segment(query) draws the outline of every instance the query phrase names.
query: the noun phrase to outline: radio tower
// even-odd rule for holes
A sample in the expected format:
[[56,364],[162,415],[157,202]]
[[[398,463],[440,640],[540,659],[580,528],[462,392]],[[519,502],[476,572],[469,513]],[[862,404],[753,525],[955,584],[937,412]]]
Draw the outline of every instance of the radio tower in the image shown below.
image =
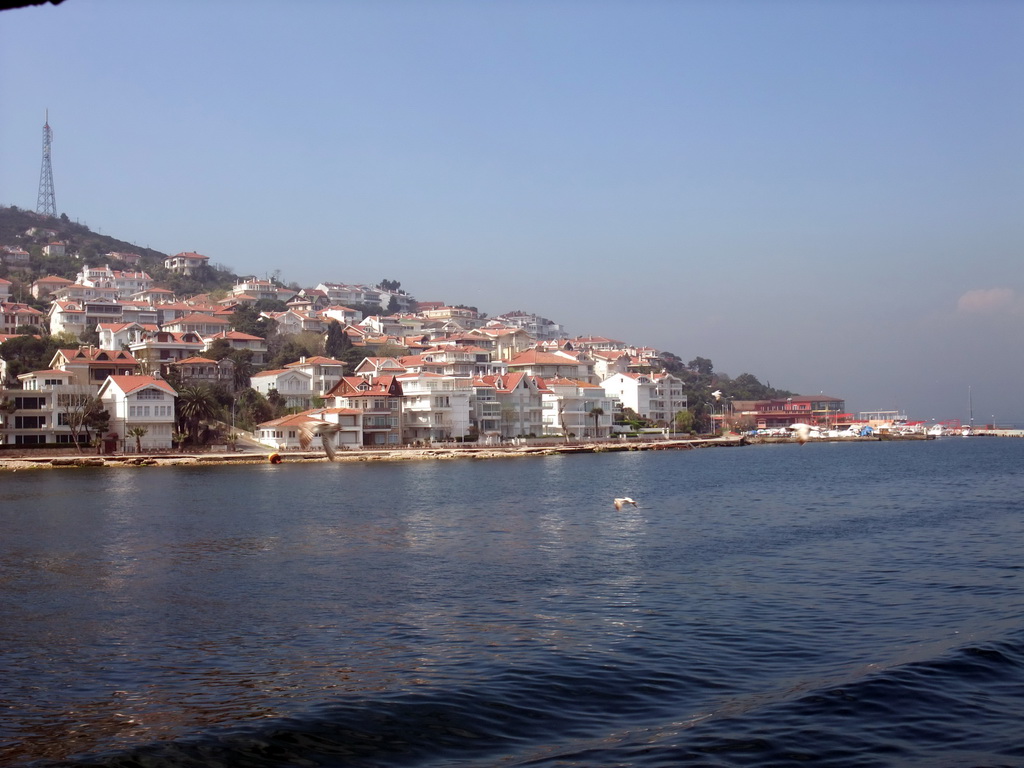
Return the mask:
[[56,216],[55,198],[51,162],[51,153],[52,131],[48,123],[48,109],[43,129],[43,145],[42,162],[37,203],[37,212],[45,215]]

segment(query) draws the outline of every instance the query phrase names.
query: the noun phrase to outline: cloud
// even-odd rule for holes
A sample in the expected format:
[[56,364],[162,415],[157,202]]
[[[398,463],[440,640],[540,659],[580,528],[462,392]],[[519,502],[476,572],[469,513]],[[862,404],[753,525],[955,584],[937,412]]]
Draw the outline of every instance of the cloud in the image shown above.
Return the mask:
[[984,314],[988,315],[1001,314],[1017,314],[1021,309],[1021,303],[1013,289],[1005,288],[992,288],[988,289],[973,289],[960,296],[957,303],[957,311],[961,314]]

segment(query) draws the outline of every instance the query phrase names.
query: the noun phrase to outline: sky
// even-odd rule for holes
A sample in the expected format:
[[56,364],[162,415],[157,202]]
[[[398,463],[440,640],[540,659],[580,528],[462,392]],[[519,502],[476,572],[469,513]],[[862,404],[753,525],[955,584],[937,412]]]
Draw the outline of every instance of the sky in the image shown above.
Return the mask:
[[391,278],[419,299],[475,306],[491,315],[520,309],[563,323],[570,335],[599,335],[713,362],[716,370],[734,377],[746,373],[795,393],[841,396],[851,411],[900,409],[911,418],[1024,425],[1024,279],[1024,3],[1013,0],[763,0],[277,0],[64,0],[63,4],[0,11],[0,204],[36,208],[43,123],[48,109],[57,210],[101,233],[166,252],[196,251],[240,274],[273,275],[305,287],[324,281],[373,284]]

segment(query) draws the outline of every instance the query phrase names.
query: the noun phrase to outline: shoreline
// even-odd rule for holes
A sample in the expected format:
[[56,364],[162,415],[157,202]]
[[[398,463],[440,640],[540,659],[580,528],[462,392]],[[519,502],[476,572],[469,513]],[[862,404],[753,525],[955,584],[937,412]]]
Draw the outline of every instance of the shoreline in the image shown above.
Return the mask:
[[[742,436],[627,442],[594,442],[525,446],[406,448],[375,450],[339,450],[334,463],[350,463],[357,462],[513,458],[517,457],[656,450],[685,450],[708,447],[732,447],[749,444]],[[323,451],[291,451],[279,452],[268,449],[264,452],[251,451],[219,453],[174,453],[98,455],[76,454],[0,457],[0,471],[35,469],[96,467],[107,468],[157,466],[186,466],[240,464],[268,464],[271,454],[279,454],[282,464],[293,463],[330,462]]]

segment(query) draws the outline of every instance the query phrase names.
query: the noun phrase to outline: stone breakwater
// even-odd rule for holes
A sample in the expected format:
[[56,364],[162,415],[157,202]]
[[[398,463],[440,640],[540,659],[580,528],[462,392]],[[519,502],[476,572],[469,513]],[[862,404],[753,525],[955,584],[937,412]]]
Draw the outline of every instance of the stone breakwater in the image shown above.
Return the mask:
[[[383,450],[341,450],[336,456],[336,463],[380,461],[487,459],[612,452],[655,450],[684,450],[708,447],[731,447],[748,444],[742,437],[722,438],[581,443],[502,447],[447,447]],[[132,467],[268,463],[273,451],[261,452],[210,453],[138,454],[105,456],[83,455],[0,457],[0,470],[10,471],[53,468],[128,468]],[[327,456],[321,451],[290,451],[279,453],[282,463],[301,462],[328,462]]]

